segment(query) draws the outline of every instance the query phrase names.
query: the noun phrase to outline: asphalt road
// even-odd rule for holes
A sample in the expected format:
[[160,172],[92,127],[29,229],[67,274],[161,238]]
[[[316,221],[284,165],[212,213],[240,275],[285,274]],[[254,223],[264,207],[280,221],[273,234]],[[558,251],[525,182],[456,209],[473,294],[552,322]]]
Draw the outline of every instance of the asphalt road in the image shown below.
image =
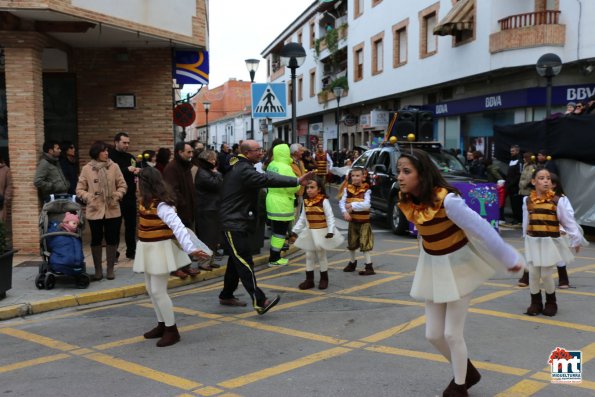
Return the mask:
[[[262,317],[249,308],[220,307],[217,298],[221,279],[171,291],[182,341],[168,348],[156,348],[154,340],[143,340],[142,333],[153,327],[156,320],[150,303],[146,297],[58,311],[0,323],[0,392],[7,396],[216,396],[220,397],[243,396],[440,396],[452,377],[449,365],[425,339],[423,303],[412,300],[409,291],[417,257],[417,242],[409,237],[395,236],[378,222],[374,224],[376,242],[373,259],[377,275],[366,277],[342,272],[349,255],[343,248],[329,252],[329,289],[301,291],[296,287],[304,278],[304,255],[295,253],[287,267],[259,271],[257,277],[260,286],[270,294],[281,294],[281,304]],[[572,289],[558,292],[559,314],[553,318],[522,315],[529,303],[529,290],[516,287],[517,276],[501,272],[475,292],[466,325],[466,338],[470,356],[484,377],[470,392],[470,396],[595,396],[595,318],[593,306],[595,294],[595,248],[591,246],[583,250],[569,270]],[[557,347],[582,351],[582,384],[552,384],[548,361],[550,352]],[[518,230],[504,230],[503,237],[520,249],[523,245]],[[237,296],[248,299],[241,285]]]

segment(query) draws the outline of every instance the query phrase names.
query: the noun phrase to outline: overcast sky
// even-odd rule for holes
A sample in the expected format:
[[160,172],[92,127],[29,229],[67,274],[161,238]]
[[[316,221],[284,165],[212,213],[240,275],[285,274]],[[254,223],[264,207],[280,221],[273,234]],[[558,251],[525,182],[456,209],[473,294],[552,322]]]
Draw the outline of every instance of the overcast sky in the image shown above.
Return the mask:
[[[313,3],[313,0],[209,0],[209,55],[210,59],[209,90],[218,87],[231,78],[235,78],[239,80],[249,81],[250,77],[245,65],[245,59],[254,58],[261,60],[254,82],[266,82],[266,64],[260,54],[282,31]],[[195,88],[185,86],[184,91],[195,91]]]

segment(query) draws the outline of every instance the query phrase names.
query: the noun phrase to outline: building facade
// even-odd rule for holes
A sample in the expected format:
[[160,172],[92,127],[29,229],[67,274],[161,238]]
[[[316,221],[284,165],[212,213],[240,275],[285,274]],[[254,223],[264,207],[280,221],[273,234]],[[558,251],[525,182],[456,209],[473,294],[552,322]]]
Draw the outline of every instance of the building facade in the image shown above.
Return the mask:
[[[431,112],[432,139],[440,141],[448,148],[463,148],[474,145],[489,153],[493,126],[542,119],[546,113],[546,79],[536,74],[535,63],[545,53],[556,53],[563,62],[561,74],[553,78],[552,108],[554,112],[565,108],[566,102],[585,100],[595,92],[592,71],[595,65],[595,39],[589,34],[588,21],[595,19],[595,3],[582,0],[536,0],[520,2],[513,0],[486,1],[482,0],[422,0],[414,2],[399,2],[384,0],[340,0],[334,1],[316,1],[270,43],[261,54],[267,61],[269,81],[291,84],[288,68],[282,66],[280,54],[285,43],[298,42],[306,49],[307,57],[296,73],[298,140],[304,143],[318,138],[330,149],[377,145],[381,141],[395,111],[408,107]],[[292,120],[286,119],[276,122],[273,135],[287,137]],[[336,86],[343,88],[339,102],[334,94]]]
[[207,48],[206,0],[183,0],[179,1],[155,0],[150,2],[132,1],[124,3],[87,0],[33,1],[0,0],[0,46],[3,69],[0,74],[0,150],[10,163],[14,185],[12,223],[15,247],[23,253],[37,253],[39,249],[38,215],[40,206],[33,180],[44,140],[72,141],[80,152],[80,166],[89,161],[88,150],[94,140],[111,142],[118,131],[127,131],[131,139],[131,151],[135,153],[164,146],[171,147],[174,140],[172,110],[175,99],[172,84],[172,65],[174,50],[203,50]]

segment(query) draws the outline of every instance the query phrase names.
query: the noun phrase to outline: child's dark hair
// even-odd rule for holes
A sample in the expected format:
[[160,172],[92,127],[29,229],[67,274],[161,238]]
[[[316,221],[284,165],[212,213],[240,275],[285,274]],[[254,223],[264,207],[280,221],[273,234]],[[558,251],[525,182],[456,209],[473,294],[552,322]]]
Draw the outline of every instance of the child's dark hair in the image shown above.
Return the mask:
[[361,167],[352,167],[348,175],[348,183],[351,184],[352,182],[351,177],[351,173],[354,171],[361,171],[363,176],[362,184],[363,183],[369,183],[369,176],[365,168]]
[[326,192],[324,185],[324,182],[322,178],[317,176],[317,177],[312,178],[308,183],[312,182],[310,181],[316,182],[318,189],[319,187],[320,193],[320,194],[325,195],[323,196],[327,197]]
[[531,179],[535,179],[537,175],[540,171],[544,171],[544,170],[550,173],[550,178],[552,175],[552,174],[546,167],[542,165],[538,165],[534,170],[532,174]]
[[164,202],[171,206],[175,205],[175,200],[174,195],[167,184],[164,181],[160,171],[152,167],[146,167],[141,170],[139,174],[139,186],[141,197],[141,202],[146,209],[151,205],[153,201]]
[[560,179],[558,175],[552,172],[550,172],[551,183],[554,191],[557,196],[563,196],[564,192],[562,186],[560,182]]
[[[415,169],[417,170],[419,179],[419,186],[420,196],[415,198],[422,204],[430,207],[434,206],[437,199],[435,189],[439,187],[445,189],[450,193],[460,194],[459,190],[447,183],[437,167],[426,152],[421,150],[412,148],[411,150],[403,151],[400,157],[409,159]],[[400,201],[407,202],[412,200],[411,194],[403,194]]]

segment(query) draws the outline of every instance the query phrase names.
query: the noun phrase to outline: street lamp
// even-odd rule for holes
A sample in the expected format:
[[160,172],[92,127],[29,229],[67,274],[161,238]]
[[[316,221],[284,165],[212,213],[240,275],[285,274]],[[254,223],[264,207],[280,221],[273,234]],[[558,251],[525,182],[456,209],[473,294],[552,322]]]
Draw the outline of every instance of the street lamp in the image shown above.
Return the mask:
[[[245,62],[247,70],[249,71],[251,84],[252,82],[253,84],[254,80],[255,74],[258,68],[260,60],[256,59],[246,59]],[[254,139],[254,121],[252,113],[252,102],[251,105],[251,135],[250,139]]]
[[289,67],[291,71],[292,97],[292,143],[297,143],[297,130],[296,105],[297,100],[296,89],[296,75],[295,70],[302,65],[305,60],[306,53],[303,47],[297,43],[291,42],[283,46],[280,52],[280,56],[282,65]]
[[552,78],[556,76],[561,72],[562,66],[562,62],[559,56],[552,53],[548,53],[541,56],[538,60],[536,66],[537,73],[542,77],[545,77],[547,82],[546,95],[546,117],[550,118],[551,112],[552,88]]
[[[336,120],[337,134],[337,142],[339,142],[340,138],[339,130],[340,124],[340,99],[344,92],[344,88],[339,86],[337,86],[333,88],[333,92],[336,98],[337,102]],[[337,148],[334,149],[338,149],[338,146]]]
[[209,130],[208,117],[208,113],[210,108],[211,102],[209,101],[203,101],[203,106],[205,111],[206,119],[206,136],[205,143],[207,149],[209,146]]

